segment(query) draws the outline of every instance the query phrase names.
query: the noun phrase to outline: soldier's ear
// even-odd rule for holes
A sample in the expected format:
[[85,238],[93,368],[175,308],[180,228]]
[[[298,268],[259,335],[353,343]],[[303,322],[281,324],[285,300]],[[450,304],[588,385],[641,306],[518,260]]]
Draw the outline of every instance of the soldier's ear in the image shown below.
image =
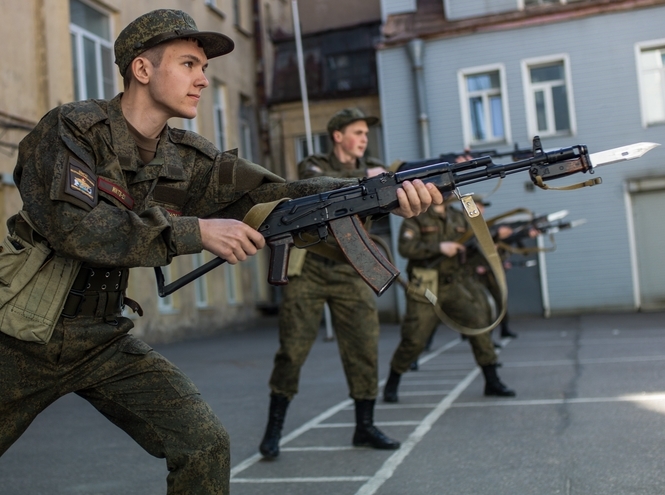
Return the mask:
[[153,71],[153,67],[151,63],[148,59],[144,57],[138,56],[130,63],[129,69],[132,73],[134,79],[136,79],[139,83],[144,84],[148,84],[151,75]]
[[333,143],[341,143],[343,138],[343,134],[340,130],[336,130],[332,132]]

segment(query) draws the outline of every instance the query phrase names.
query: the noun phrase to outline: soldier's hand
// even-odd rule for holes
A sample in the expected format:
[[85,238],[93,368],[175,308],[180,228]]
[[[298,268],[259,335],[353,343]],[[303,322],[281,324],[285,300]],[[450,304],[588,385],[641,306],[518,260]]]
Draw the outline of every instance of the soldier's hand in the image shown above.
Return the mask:
[[259,250],[265,246],[265,240],[259,232],[246,224],[240,221],[232,219],[199,219],[199,223],[203,246],[206,250],[227,261],[228,263],[233,264],[246,260],[248,256],[255,255]]
[[440,191],[433,184],[429,183],[425,184],[419,179],[412,181],[404,181],[400,187],[396,190],[400,206],[391,212],[397,215],[406,218],[414,217],[426,211],[431,204],[443,204],[443,197]]
[[457,253],[461,251],[465,251],[466,248],[461,244],[456,242],[449,241],[439,243],[439,248],[441,253],[448,257],[452,257],[457,255]]

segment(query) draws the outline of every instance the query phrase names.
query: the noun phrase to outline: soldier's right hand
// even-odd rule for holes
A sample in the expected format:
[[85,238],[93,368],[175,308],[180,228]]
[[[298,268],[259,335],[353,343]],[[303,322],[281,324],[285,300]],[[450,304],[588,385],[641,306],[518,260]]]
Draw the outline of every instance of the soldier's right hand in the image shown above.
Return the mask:
[[439,245],[440,252],[448,257],[452,257],[457,255],[457,253],[461,251],[465,251],[465,247],[461,244],[456,242],[448,241],[446,242],[441,242]]
[[233,264],[246,260],[248,256],[255,255],[259,250],[265,246],[265,239],[259,232],[246,224],[240,221],[232,219],[199,219],[199,223],[202,241],[204,249],[227,261],[228,263]]

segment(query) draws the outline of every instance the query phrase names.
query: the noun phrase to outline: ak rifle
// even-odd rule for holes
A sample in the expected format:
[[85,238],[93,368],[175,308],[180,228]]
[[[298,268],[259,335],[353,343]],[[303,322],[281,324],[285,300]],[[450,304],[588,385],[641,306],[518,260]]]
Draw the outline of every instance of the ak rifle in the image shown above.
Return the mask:
[[[397,190],[403,182],[417,179],[433,184],[442,192],[454,191],[459,187],[528,170],[531,180],[541,188],[548,188],[543,182],[579,173],[594,173],[594,166],[635,158],[656,146],[652,143],[642,143],[590,155],[586,145],[579,145],[548,151],[544,151],[537,135],[533,140],[533,156],[506,164],[495,164],[490,156],[479,157],[460,163],[441,162],[396,172],[389,172],[370,178],[361,179],[358,185],[351,186],[285,201],[274,208],[256,229],[264,236],[271,251],[269,267],[268,282],[274,285],[288,284],[287,267],[291,247],[306,248],[325,240],[331,232],[349,262],[377,295],[381,295],[399,275],[399,271],[387,260],[369,237],[362,224],[362,219],[372,215],[387,214],[399,206]],[[155,267],[159,296],[165,297],[226,261],[220,258],[216,258],[166,286],[160,267]],[[601,178],[594,178],[574,187],[590,186],[601,183]],[[597,161],[591,158],[602,154],[602,160]]]

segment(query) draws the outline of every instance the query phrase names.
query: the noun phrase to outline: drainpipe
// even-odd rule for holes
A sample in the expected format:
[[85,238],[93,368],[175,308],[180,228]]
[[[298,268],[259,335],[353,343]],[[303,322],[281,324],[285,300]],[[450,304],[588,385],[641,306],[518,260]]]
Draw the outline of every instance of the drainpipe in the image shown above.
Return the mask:
[[420,137],[422,158],[428,158],[431,156],[429,136],[429,120],[427,110],[423,62],[424,43],[422,39],[416,38],[408,43],[407,48],[415,78],[416,88],[416,96],[418,108],[418,119],[420,130]]

